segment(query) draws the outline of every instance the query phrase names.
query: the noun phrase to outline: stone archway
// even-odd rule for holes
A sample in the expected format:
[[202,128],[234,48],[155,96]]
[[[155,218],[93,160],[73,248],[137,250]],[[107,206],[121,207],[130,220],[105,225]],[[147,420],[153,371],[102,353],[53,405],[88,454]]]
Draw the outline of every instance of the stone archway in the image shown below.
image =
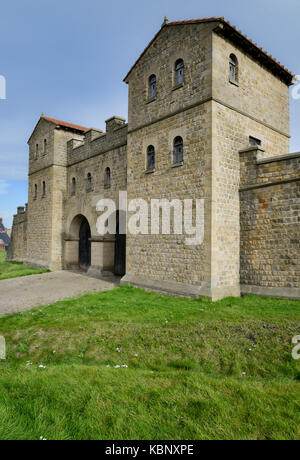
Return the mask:
[[86,270],[88,270],[91,264],[91,228],[89,223],[86,217],[81,214],[77,214],[73,219],[70,225],[68,235],[65,239],[65,258],[64,265],[66,269],[76,269],[80,268]]
[[84,218],[81,223],[80,225],[79,234],[79,254],[78,258],[79,262],[79,268],[83,269],[84,270],[88,270],[91,264],[91,231],[90,226],[86,218]]
[[95,225],[90,225],[93,221],[92,216],[86,212],[83,214],[79,213],[74,217],[70,216],[64,237],[64,269],[69,270],[75,270],[82,269],[88,272],[89,275],[97,277],[114,274],[122,277],[126,271],[126,236],[120,231],[124,226],[124,218],[126,220],[126,214],[122,215],[116,213],[117,235],[98,235],[95,229]]
[[117,210],[116,217],[116,230],[114,250],[114,274],[120,276],[124,276],[126,273],[126,234],[122,234],[120,231],[120,223],[121,219],[126,219],[126,214],[121,210],[122,214]]

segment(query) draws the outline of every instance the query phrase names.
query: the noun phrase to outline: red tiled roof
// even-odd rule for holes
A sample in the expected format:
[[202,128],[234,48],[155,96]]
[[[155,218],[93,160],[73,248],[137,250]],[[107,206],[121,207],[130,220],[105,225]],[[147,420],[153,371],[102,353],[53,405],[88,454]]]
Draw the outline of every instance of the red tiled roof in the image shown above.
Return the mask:
[[266,52],[249,38],[234,26],[230,24],[230,22],[225,20],[224,17],[212,17],[208,18],[203,18],[186,20],[169,22],[164,23],[161,29],[157,33],[148,45],[134,64],[124,79],[125,82],[133,69],[159,35],[162,29],[166,27],[179,25],[194,24],[214,22],[219,22],[228,27],[232,31],[254,48],[257,54],[267,59],[269,63],[274,65],[280,72],[285,74],[287,80],[291,79],[290,84],[292,84],[292,79],[296,76],[292,73],[271,55]]
[[208,18],[202,18],[186,20],[177,21],[167,22],[166,25],[186,24],[200,23],[205,22],[224,22],[224,17],[210,17]]
[[51,122],[57,125],[74,129],[81,131],[88,131],[89,129],[89,128],[74,124],[51,118],[50,117],[42,116],[41,118]]

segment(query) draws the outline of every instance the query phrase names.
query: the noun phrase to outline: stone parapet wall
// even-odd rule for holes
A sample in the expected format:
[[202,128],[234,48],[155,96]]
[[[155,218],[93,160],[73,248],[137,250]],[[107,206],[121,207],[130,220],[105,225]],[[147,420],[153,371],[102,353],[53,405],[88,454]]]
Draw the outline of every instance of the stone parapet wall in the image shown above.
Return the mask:
[[240,151],[241,172],[240,183],[241,189],[249,188],[253,187],[266,185],[270,183],[289,181],[295,179],[300,178],[300,153],[281,155],[274,157],[266,157],[264,150],[257,148],[249,148]]
[[[126,145],[121,147],[113,149],[99,155],[95,155],[80,162],[68,167],[67,174],[67,190],[64,199],[64,233],[68,235],[72,220],[76,215],[81,214],[87,218],[91,227],[92,235],[97,235],[96,222],[99,215],[96,211],[96,205],[98,200],[102,198],[113,199],[118,205],[119,191],[126,191],[127,187],[127,150]],[[110,187],[106,187],[105,182],[105,172],[106,168],[110,168],[111,174],[111,180]],[[87,177],[89,172],[91,174],[92,184],[90,191],[88,187]],[[73,177],[76,181],[76,191],[73,195],[72,183]]]
[[71,166],[93,157],[106,153],[112,150],[123,146],[127,144],[127,125],[119,126],[112,131],[105,132],[105,134],[98,130],[90,130],[87,132],[83,141],[74,143],[72,139],[68,144],[68,166]]
[[[240,276],[244,292],[251,292],[245,286],[255,286],[269,288],[299,289],[300,285],[300,242],[299,238],[300,226],[300,154],[280,156],[272,159],[262,159],[260,150],[246,152],[241,152],[241,189],[240,193],[241,207],[241,263]],[[290,297],[296,297],[294,292]],[[265,294],[269,295],[266,290]]]
[[11,240],[8,249],[7,256],[7,260],[12,261],[22,261],[26,260],[27,256],[27,213],[24,207],[18,207],[18,214],[14,215],[12,228],[11,235]]

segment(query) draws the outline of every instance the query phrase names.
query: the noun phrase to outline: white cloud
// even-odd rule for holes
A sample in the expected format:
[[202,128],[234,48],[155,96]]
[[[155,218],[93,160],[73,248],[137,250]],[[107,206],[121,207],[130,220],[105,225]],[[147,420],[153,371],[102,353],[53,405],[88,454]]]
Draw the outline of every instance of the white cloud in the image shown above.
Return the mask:
[[0,195],[4,195],[8,194],[8,189],[9,185],[5,180],[1,180],[0,178]]

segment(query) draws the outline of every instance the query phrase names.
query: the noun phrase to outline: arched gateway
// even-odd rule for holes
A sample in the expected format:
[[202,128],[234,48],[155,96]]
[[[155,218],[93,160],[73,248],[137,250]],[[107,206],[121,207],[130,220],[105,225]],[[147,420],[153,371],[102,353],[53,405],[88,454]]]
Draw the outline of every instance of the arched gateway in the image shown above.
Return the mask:
[[77,269],[80,268],[84,270],[88,270],[91,265],[91,228],[89,223],[87,219],[84,215],[79,214],[73,218],[69,230],[68,236],[65,240],[66,247],[65,250],[65,268]]
[[117,212],[116,217],[116,233],[115,237],[114,256],[114,274],[120,276],[124,276],[126,272],[126,235],[120,232],[120,219],[126,219],[126,214],[123,212]]
[[72,219],[65,237],[64,264],[64,269],[81,269],[89,272],[90,275],[99,276],[111,273],[120,276],[124,276],[126,272],[126,236],[120,231],[121,217],[118,211],[116,214],[116,235],[108,235],[102,236],[97,234],[93,234],[90,222],[83,214],[78,214]]
[[79,234],[79,254],[78,258],[79,262],[79,267],[82,269],[86,270],[90,267],[91,263],[91,231],[90,226],[86,218],[83,218],[83,219],[80,225]]

